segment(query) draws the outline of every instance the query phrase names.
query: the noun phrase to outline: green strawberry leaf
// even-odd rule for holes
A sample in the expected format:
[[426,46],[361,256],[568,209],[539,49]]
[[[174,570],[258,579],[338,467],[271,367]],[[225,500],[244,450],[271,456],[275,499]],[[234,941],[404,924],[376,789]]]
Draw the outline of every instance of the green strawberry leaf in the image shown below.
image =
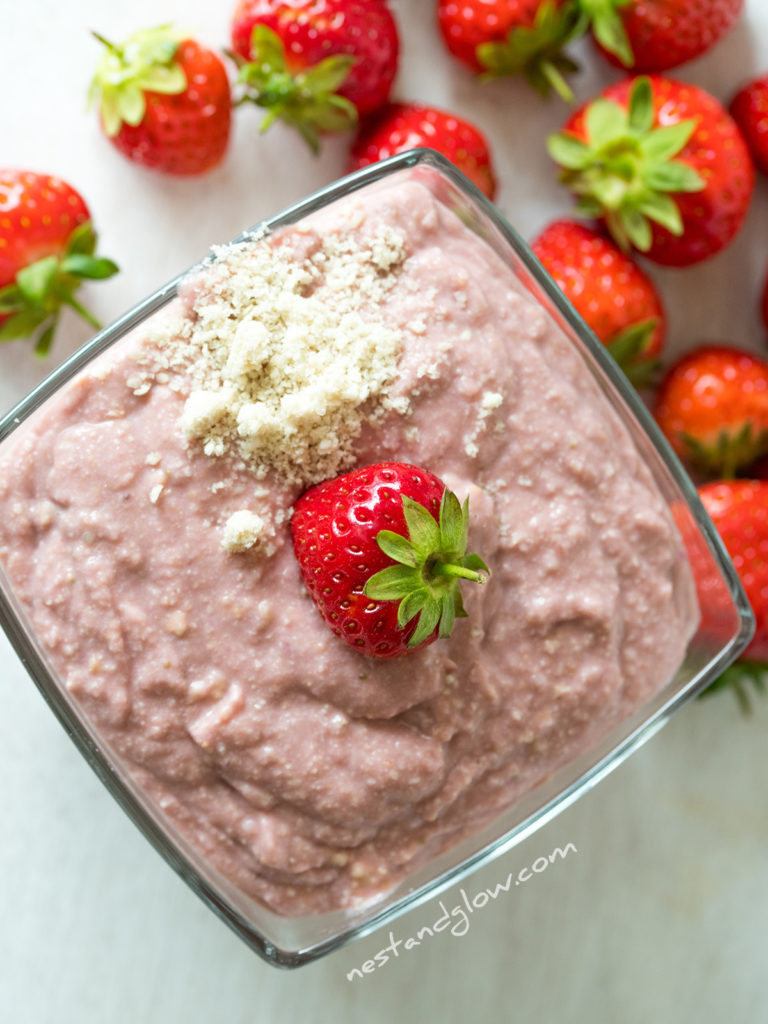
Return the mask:
[[118,134],[123,123],[117,96],[112,92],[103,92],[100,103],[100,115],[104,131],[109,138],[113,137]]
[[446,549],[452,551],[463,552],[466,548],[465,516],[463,515],[462,508],[455,494],[446,488],[441,503],[439,514],[439,531],[442,542]]
[[455,602],[453,593],[446,592],[442,598],[438,634],[439,638],[446,638],[450,636],[453,629],[455,618]]
[[408,644],[411,647],[416,647],[430,636],[438,624],[441,614],[442,602],[429,601],[425,605],[419,616],[416,628]]
[[403,502],[405,519],[413,549],[420,557],[425,558],[434,551],[441,548],[441,539],[439,526],[431,514],[423,506],[404,495]]
[[653,96],[649,79],[643,75],[636,80],[631,91],[630,96],[628,115],[629,129],[642,137],[652,130],[654,119]]
[[71,274],[81,278],[98,280],[108,278],[117,273],[119,268],[112,260],[79,253],[73,253],[61,261],[60,268],[64,273]]
[[490,574],[490,570],[482,558],[477,553],[468,553],[462,560],[462,564],[465,568],[481,574]]
[[410,566],[417,566],[417,557],[411,542],[403,536],[387,530],[381,530],[377,535],[377,542],[382,551],[395,561]]
[[586,143],[567,133],[550,134],[546,142],[547,149],[552,159],[564,168],[578,170],[585,168],[591,161],[591,149]]
[[457,618],[466,618],[468,615],[464,608],[461,589],[457,586],[454,591],[454,616]]
[[10,284],[0,290],[0,314],[6,314],[16,312],[24,307],[24,298],[17,284]]
[[96,246],[97,236],[91,221],[85,221],[73,230],[67,242],[65,251],[66,255],[80,254],[89,255],[93,255]]
[[13,314],[0,325],[0,342],[15,340],[30,336],[44,321],[48,315],[45,311],[38,308],[28,308]]
[[414,590],[405,596],[398,606],[397,620],[399,628],[404,628],[413,618],[421,612],[430,599],[429,591],[425,587],[421,587]]
[[183,93],[187,85],[186,75],[182,67],[175,63],[168,66],[151,67],[136,77],[134,84],[142,90],[171,95]]
[[36,340],[34,348],[34,355],[40,359],[44,358],[49,354],[58,322],[58,316],[54,316],[49,324],[40,334]]
[[400,565],[399,564],[384,568],[372,576],[366,583],[365,594],[374,600],[387,601],[406,597],[413,591],[414,585],[420,584],[420,576],[418,571],[415,567]]
[[627,5],[633,0],[579,0],[579,5],[589,24],[596,39],[604,49],[613,54],[628,68],[634,66],[634,57],[624,24],[617,9]]
[[667,195],[656,193],[650,193],[639,201],[638,206],[639,212],[652,221],[662,226],[678,238],[683,233],[684,227],[679,208],[675,202]]
[[639,140],[640,151],[646,159],[655,163],[665,161],[675,156],[687,145],[696,127],[696,120],[692,118],[677,123],[656,128]]
[[311,101],[299,116],[305,116],[317,131],[334,134],[350,131],[355,127],[358,118],[357,111],[353,103],[344,97],[336,94],[331,94],[322,102]]
[[590,196],[581,196],[577,198],[576,211],[582,216],[595,219],[600,217],[604,212],[601,204],[594,198]]
[[626,236],[632,245],[640,251],[645,252],[650,249],[652,242],[652,234],[649,220],[638,210],[629,208],[621,211],[621,220]]
[[624,369],[637,360],[647,348],[658,323],[658,318],[649,318],[630,325],[613,336],[605,346],[618,365]]
[[253,63],[257,65],[261,74],[268,75],[287,71],[287,66],[284,45],[278,34],[263,24],[256,24],[251,34],[251,52],[253,56]]
[[627,188],[625,181],[619,176],[599,179],[593,183],[592,194],[603,209],[616,210],[620,208],[626,196]]
[[125,82],[117,95],[117,106],[121,121],[135,127],[140,124],[146,114],[146,103],[144,93],[141,87],[133,82]]
[[587,107],[585,122],[587,135],[592,148],[600,148],[609,144],[625,135],[627,130],[627,113],[624,108],[611,100],[599,98]]
[[664,163],[652,164],[643,171],[642,178],[643,182],[648,188],[662,192],[695,192],[701,190],[705,185],[703,178],[692,168],[682,163],[673,161]]
[[340,88],[357,60],[354,55],[338,54],[327,58],[312,67],[308,68],[303,74],[302,86],[312,94],[335,93]]
[[53,285],[60,263],[54,255],[39,260],[19,270],[16,276],[16,282],[23,298],[31,305],[43,305],[48,297]]

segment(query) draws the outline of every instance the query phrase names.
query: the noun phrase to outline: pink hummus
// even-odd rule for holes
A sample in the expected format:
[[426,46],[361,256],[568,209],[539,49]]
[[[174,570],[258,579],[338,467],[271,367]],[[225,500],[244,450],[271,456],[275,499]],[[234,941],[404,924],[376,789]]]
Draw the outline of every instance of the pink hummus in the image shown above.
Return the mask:
[[[423,465],[471,503],[470,549],[479,552],[493,571],[487,586],[464,590],[468,618],[458,622],[452,636],[400,660],[378,661],[360,656],[331,635],[303,589],[282,509],[289,509],[302,487],[269,473],[258,478],[234,451],[213,457],[178,428],[191,384],[183,368],[152,369],[148,388],[133,386],[138,364],[145,368],[205,298],[206,276],[183,289],[173,308],[87,367],[0,448],[0,559],[51,665],[102,741],[191,847],[240,889],[282,915],[302,915],[355,905],[382,894],[446,848],[482,827],[538,783],[591,746],[668,682],[680,664],[697,617],[687,561],[664,501],[629,437],[569,343],[494,252],[421,184],[397,182],[337,203],[280,238],[300,258],[324,237],[364,237],[383,223],[402,231],[406,252],[383,302],[359,295],[360,316],[378,315],[404,339],[387,408],[352,439],[353,464],[400,460]],[[221,544],[221,528],[231,514],[247,508],[275,525],[268,546],[232,552]],[[319,279],[313,294],[331,303],[334,293]]]

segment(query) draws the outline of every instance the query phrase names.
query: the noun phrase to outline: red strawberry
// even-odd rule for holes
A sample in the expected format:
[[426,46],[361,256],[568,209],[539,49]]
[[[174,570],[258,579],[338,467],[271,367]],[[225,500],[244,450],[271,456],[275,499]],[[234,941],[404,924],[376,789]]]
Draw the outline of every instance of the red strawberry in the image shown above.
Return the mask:
[[744,0],[617,0],[578,0],[579,6],[590,20],[592,32],[604,53],[615,66],[630,67],[637,71],[656,72],[668,70],[702,55],[719,41],[733,25],[743,9]]
[[295,504],[292,520],[293,543],[303,580],[323,618],[334,633],[360,653],[384,659],[402,655],[451,634],[455,616],[465,616],[457,581],[462,578],[484,583],[488,569],[478,555],[466,554],[468,511],[435,475],[410,464],[383,463],[361,468],[309,489]]
[[95,256],[96,236],[92,226],[90,213],[81,195],[67,183],[56,177],[20,170],[0,170],[0,342],[29,336],[41,329],[36,341],[36,355],[45,356],[50,349],[61,308],[66,305],[72,308],[96,330],[101,325],[74,297],[84,279],[102,279],[112,276],[118,269],[113,261]]
[[[768,547],[767,515],[768,511],[768,484],[753,480],[712,482],[699,488],[699,496],[721,537],[744,587],[757,619],[757,632],[743,655],[702,692],[701,696],[707,696],[726,688],[732,689],[745,712],[750,711],[749,684],[758,691],[764,692],[768,666],[765,662],[745,659],[764,658],[768,647],[768,607],[765,602],[768,562],[764,557]],[[713,649],[721,648],[733,638],[735,621],[731,594],[687,506],[675,502],[671,508],[686,548],[696,588],[701,617],[699,630]]]
[[414,147],[427,147],[438,151],[451,161],[492,200],[495,193],[495,182],[488,145],[482,133],[470,123],[451,114],[431,107],[412,103],[391,103],[372,115],[363,122],[351,149],[350,170],[355,170]]
[[687,354],[669,370],[658,390],[654,414],[661,429],[678,455],[690,463],[712,474],[728,477],[768,453],[768,363],[754,355],[728,346],[703,346]]
[[604,234],[576,221],[562,219],[552,223],[530,244],[534,253],[592,330],[608,349],[633,383],[639,386],[647,383],[657,365],[666,330],[665,313],[659,296],[649,277]]
[[121,45],[114,45],[97,35],[106,48],[91,85],[90,98],[98,103],[103,130],[114,146],[134,162],[161,172],[176,175],[198,175],[215,167],[223,159],[229,140],[231,116],[231,91],[226,69],[216,54],[190,39],[185,39],[165,27],[137,32]]
[[716,99],[697,87],[658,76],[628,78],[608,88],[596,99],[572,115],[562,132],[548,139],[549,155],[564,168],[561,179],[577,196],[579,213],[603,219],[618,244],[625,249],[632,245],[657,263],[684,267],[709,258],[729,244],[744,223],[754,185],[754,167],[738,127]]
[[756,618],[756,630],[753,638],[743,656],[763,661],[768,660],[768,482],[753,480],[730,480],[706,484],[699,488],[699,495],[733,562]]
[[742,131],[757,168],[764,174],[768,174],[768,74],[750,82],[737,92],[730,104],[730,113]]
[[262,131],[278,118],[296,127],[315,152],[320,134],[353,130],[359,118],[383,105],[387,101],[398,66],[399,44],[397,26],[385,0],[240,0],[233,16],[231,34],[233,55],[240,68],[238,80],[246,86],[243,100],[250,100],[268,111]]
[[437,11],[438,25],[449,51],[474,71],[493,77],[523,73],[538,92],[546,96],[554,88],[565,100],[572,100],[572,93],[563,76],[577,70],[577,65],[563,53],[563,47],[582,30],[577,5],[565,0],[438,0]]

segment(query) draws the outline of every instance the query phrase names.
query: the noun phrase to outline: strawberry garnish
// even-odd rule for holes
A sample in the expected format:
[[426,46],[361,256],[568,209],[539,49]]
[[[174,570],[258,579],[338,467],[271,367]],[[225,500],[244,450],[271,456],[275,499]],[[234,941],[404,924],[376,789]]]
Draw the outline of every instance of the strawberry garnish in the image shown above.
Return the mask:
[[668,70],[702,55],[718,42],[734,24],[742,10],[744,0],[697,0],[693,2],[671,2],[667,0],[577,0],[580,9],[588,20],[596,41],[613,64],[644,72],[656,72]]
[[414,147],[427,147],[438,151],[457,166],[467,177],[492,200],[495,193],[495,181],[488,144],[482,133],[471,123],[452,114],[426,105],[411,103],[391,103],[364,120],[352,146],[349,170],[356,170]]
[[699,88],[658,76],[629,78],[605,90],[600,97],[580,109],[548,143],[549,153],[563,169],[560,180],[578,196],[577,210],[586,216],[602,218],[619,246],[625,250],[633,246],[658,263],[683,267],[707,259],[730,243],[744,223],[754,185],[754,167],[738,127],[716,99]]
[[296,128],[314,151],[318,149],[320,135],[354,130],[359,118],[383,105],[387,101],[398,65],[399,41],[396,24],[385,0],[240,0],[232,19],[232,55],[239,67],[238,81],[245,87],[238,102],[252,102],[266,110],[262,131],[279,119]]
[[468,526],[468,502],[462,505],[435,475],[407,463],[383,463],[361,468],[311,488],[295,504],[292,520],[294,549],[305,585],[323,618],[335,634],[360,653],[379,658],[397,657],[450,635],[456,618],[465,616],[458,582],[463,579],[483,584],[489,572],[479,555],[466,553]]
[[658,292],[648,276],[604,234],[576,221],[562,219],[549,224],[531,244],[534,253],[591,329],[608,349],[629,378],[638,387],[648,385],[655,374],[666,331],[666,318]]
[[546,96],[553,90],[570,102],[574,97],[565,77],[579,68],[564,52],[564,46],[583,31],[583,20],[576,4],[570,0],[439,0],[437,10],[438,24],[448,50],[475,72],[489,78],[522,74],[539,93]]
[[702,346],[686,355],[671,367],[659,387],[654,413],[659,426],[678,455],[690,465],[712,475],[730,477],[768,453],[768,363],[751,353],[728,346]]
[[21,170],[0,170],[0,342],[36,335],[36,355],[47,356],[52,343],[62,307],[69,306],[92,327],[99,329],[101,323],[74,297],[84,280],[108,278],[118,271],[115,262],[95,255],[97,238],[88,208],[80,194],[60,178]]
[[90,88],[90,100],[98,104],[103,130],[114,146],[131,160],[154,170],[176,175],[198,175],[221,163],[228,144],[231,118],[231,93],[227,72],[218,56],[192,39],[186,39],[167,26],[137,32],[122,44],[114,44],[94,33],[105,48]]
[[768,174],[768,75],[764,75],[749,82],[738,91],[731,102],[729,110],[743,134],[757,168],[764,174]]

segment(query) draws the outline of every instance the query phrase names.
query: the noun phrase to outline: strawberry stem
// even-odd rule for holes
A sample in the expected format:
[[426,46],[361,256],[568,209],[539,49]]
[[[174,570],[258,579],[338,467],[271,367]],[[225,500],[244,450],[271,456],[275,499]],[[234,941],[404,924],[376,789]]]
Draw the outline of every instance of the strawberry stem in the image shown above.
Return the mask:
[[435,561],[429,568],[430,573],[434,576],[439,576],[466,579],[481,584],[487,581],[487,575],[464,567],[460,565],[439,561]]

